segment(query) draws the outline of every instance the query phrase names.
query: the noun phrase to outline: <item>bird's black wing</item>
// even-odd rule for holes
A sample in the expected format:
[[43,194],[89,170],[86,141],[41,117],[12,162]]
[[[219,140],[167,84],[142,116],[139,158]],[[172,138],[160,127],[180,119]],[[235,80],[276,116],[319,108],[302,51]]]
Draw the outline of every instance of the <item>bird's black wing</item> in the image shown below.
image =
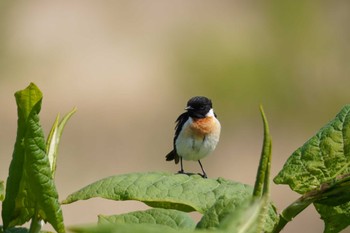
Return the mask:
[[176,165],[179,161],[179,157],[176,150],[176,145],[175,147],[176,140],[179,135],[182,128],[185,122],[189,119],[189,115],[188,112],[184,112],[177,118],[176,123],[177,123],[175,127],[175,134],[173,142],[173,145],[174,149],[166,155],[166,161],[176,160],[175,161]]
[[177,123],[175,127],[175,134],[173,143],[174,147],[175,150],[175,144],[176,140],[179,135],[181,130],[182,130],[182,128],[185,123],[189,118],[189,113],[187,112],[182,113],[177,119],[176,122]]

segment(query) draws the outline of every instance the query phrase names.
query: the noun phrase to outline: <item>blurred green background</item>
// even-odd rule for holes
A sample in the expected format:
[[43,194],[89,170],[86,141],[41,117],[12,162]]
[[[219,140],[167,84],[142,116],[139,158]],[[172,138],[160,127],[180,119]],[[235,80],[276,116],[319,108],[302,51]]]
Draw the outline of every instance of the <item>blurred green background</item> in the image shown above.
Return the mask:
[[[222,136],[216,151],[202,162],[210,178],[222,177],[250,184],[254,183],[262,141],[262,125],[259,112],[259,103],[263,104],[270,124],[273,141],[272,175],[276,175],[289,155],[336,115],[342,106],[350,102],[350,63],[350,1],[170,1],[0,1],[0,105],[2,109],[0,116],[0,179],[6,179],[16,134],[16,110],[14,92],[25,87],[31,82],[35,82],[44,93],[41,121],[47,135],[57,113],[65,113],[75,106],[78,110],[66,127],[61,143],[56,180],[61,199],[87,184],[107,176],[129,172],[162,171],[176,172],[179,168],[172,163],[165,162],[164,156],[172,147],[174,121],[183,110],[188,99],[196,95],[205,95],[213,100],[214,108],[222,124]],[[148,208],[144,205],[134,202],[114,202],[102,200],[90,200],[63,207],[66,225],[96,222],[96,214],[112,214]],[[284,232],[306,231],[311,232],[322,232],[323,224],[314,208],[310,207],[287,226]],[[288,187],[272,185],[272,198],[280,211],[298,197]],[[185,162],[185,170],[199,171],[198,163]]]

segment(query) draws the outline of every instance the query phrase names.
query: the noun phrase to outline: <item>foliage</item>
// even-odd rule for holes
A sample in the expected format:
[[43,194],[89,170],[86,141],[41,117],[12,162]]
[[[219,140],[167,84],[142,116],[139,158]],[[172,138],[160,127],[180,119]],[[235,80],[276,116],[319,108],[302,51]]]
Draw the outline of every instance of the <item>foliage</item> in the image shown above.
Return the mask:
[[[151,207],[147,210],[109,216],[98,215],[98,225],[74,227],[69,228],[74,232],[156,232],[168,233],[207,232],[238,232],[242,233],[265,232],[280,232],[285,225],[312,203],[325,223],[325,232],[339,232],[350,224],[350,198],[348,194],[350,190],[350,105],[346,105],[338,115],[302,146],[292,154],[273,181],[278,184],[288,184],[292,190],[300,193],[301,197],[291,204],[278,215],[276,209],[270,200],[269,184],[272,146],[268,123],[262,107],[261,111],[264,128],[263,146],[254,187],[222,178],[212,179],[204,179],[199,175],[173,174],[162,172],[130,173],[107,177],[86,186],[68,196],[61,204],[66,204],[97,197],[118,201],[129,200],[141,201]],[[0,232],[40,232],[42,221],[49,222],[58,233],[65,232],[61,207],[54,181],[59,142],[65,125],[76,110],[74,109],[60,120],[57,116],[46,142],[39,118],[42,100],[42,93],[36,85],[31,83],[27,88],[15,94],[18,110],[18,130],[5,190],[4,183],[0,180],[0,201],[3,201],[2,215],[3,223]],[[187,214],[193,210],[203,214],[201,220],[197,223]],[[18,227],[31,219],[30,229]]]
[[194,229],[196,225],[193,219],[183,211],[174,210],[170,209],[169,210],[161,208],[154,208],[149,210],[141,211],[137,211],[124,214],[108,216],[98,215],[98,224],[115,223],[138,223],[136,224],[144,223],[157,224],[161,225],[168,226],[175,229]]
[[[350,105],[343,106],[343,108],[332,121],[319,130],[317,134],[311,138],[291,155],[280,172],[274,179],[275,183],[280,184],[287,184],[296,192],[303,194],[301,200],[294,203],[294,206],[303,206],[305,209],[308,204],[314,203],[316,209],[320,214],[325,223],[325,232],[339,232],[350,224],[350,198],[348,194],[350,190],[348,173],[350,173]],[[299,204],[303,201],[303,205]]]
[[175,209],[187,212],[196,211],[204,213],[221,197],[228,199],[235,199],[239,203],[251,197],[252,190],[249,186],[226,180],[222,178],[214,179],[203,179],[200,175],[172,174],[164,172],[152,172],[148,173],[134,173],[109,177],[101,180],[89,185],[70,195],[62,203],[67,204],[80,200],[84,200],[95,197],[100,197],[113,200],[136,200],[141,201],[150,206],[160,208]]
[[[32,220],[31,230],[39,227],[42,220],[50,223],[58,233],[65,232],[65,228],[63,222],[63,216],[55,184],[53,178],[54,168],[49,164],[53,164],[56,159],[56,154],[53,152],[50,159],[45,148],[57,148],[61,132],[65,123],[65,121],[59,130],[54,130],[58,136],[52,137],[49,139],[50,145],[46,145],[44,136],[39,119],[39,113],[41,109],[42,97],[42,93],[35,84],[31,83],[26,89],[15,93],[18,111],[18,125],[17,136],[14,148],[13,157],[10,165],[9,174],[6,185],[6,193],[2,210],[3,228],[6,229],[21,225],[30,220]],[[57,139],[53,142],[53,138]],[[52,150],[57,152],[57,149]]]

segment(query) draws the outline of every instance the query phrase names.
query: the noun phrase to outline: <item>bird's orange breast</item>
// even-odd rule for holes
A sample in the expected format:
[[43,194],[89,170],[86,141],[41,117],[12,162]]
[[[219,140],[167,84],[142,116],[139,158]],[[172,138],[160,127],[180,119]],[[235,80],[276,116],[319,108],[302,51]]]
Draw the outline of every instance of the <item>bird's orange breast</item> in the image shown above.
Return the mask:
[[214,117],[207,117],[205,118],[193,119],[192,125],[191,123],[190,126],[190,130],[196,134],[200,135],[204,135],[209,134],[217,130],[218,126],[216,120],[215,121]]

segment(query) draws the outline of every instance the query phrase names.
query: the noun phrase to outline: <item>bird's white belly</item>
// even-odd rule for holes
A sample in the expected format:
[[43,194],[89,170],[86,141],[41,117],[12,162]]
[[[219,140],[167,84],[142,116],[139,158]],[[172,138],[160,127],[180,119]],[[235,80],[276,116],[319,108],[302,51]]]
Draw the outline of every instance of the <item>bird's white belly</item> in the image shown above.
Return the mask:
[[[177,154],[185,160],[192,160],[196,161],[201,159],[205,157],[211,153],[215,148],[219,140],[220,132],[220,123],[214,117],[215,125],[214,129],[211,133],[203,135],[197,135],[190,131],[181,132],[176,141],[176,146]],[[184,125],[185,128],[188,125]],[[189,124],[192,122],[188,122]]]

